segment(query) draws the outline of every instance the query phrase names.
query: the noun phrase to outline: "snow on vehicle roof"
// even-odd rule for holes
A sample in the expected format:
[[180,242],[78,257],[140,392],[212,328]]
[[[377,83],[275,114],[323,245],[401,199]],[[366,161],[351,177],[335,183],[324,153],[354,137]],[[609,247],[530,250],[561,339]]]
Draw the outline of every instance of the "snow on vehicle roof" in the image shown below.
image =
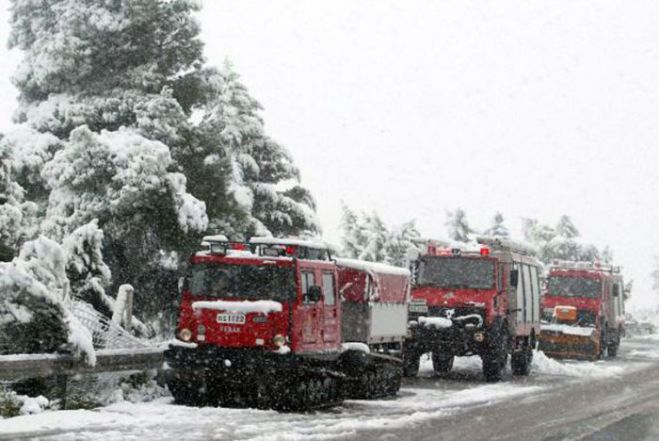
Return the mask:
[[228,238],[224,235],[209,235],[203,237],[202,242],[229,242]]
[[328,245],[322,242],[317,242],[293,238],[284,238],[262,237],[254,237],[249,240],[250,244],[261,245],[288,245],[301,246],[310,248],[323,249],[327,249]]
[[334,258],[337,265],[364,271],[371,271],[377,273],[393,275],[409,276],[410,272],[408,269],[389,265],[387,264],[343,258]]
[[270,312],[282,312],[282,303],[268,300],[250,301],[230,301],[218,300],[216,301],[198,301],[192,303],[192,309],[205,309],[225,311],[240,313],[248,313],[255,312],[263,314],[266,314]]

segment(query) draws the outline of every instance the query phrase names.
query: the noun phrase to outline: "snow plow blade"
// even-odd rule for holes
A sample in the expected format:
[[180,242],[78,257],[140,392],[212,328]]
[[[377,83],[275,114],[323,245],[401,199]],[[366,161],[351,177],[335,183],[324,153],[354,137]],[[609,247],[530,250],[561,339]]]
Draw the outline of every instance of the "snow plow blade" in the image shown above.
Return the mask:
[[582,328],[573,326],[561,325],[542,325],[539,341],[539,350],[543,351],[549,357],[560,359],[595,360],[600,359],[600,338],[599,331],[594,328]]

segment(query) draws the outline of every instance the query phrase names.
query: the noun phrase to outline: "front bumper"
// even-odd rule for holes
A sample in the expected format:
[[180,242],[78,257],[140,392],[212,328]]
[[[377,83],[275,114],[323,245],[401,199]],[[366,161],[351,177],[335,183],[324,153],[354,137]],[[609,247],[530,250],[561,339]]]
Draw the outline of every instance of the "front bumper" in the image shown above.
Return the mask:
[[188,348],[171,346],[164,353],[165,360],[170,371],[169,375],[174,375],[188,377],[194,377],[198,376],[220,378],[229,381],[233,379],[256,378],[278,374],[295,368],[296,360],[291,354],[281,354],[270,352],[260,349],[230,349],[212,346],[200,346],[196,348]]
[[412,322],[409,329],[410,333],[410,337],[406,342],[409,348],[419,353],[423,353],[435,350],[458,356],[480,354],[485,351],[488,340],[488,333],[486,328],[482,326],[465,326],[454,320],[452,326],[447,328],[439,328],[418,324],[418,322]]

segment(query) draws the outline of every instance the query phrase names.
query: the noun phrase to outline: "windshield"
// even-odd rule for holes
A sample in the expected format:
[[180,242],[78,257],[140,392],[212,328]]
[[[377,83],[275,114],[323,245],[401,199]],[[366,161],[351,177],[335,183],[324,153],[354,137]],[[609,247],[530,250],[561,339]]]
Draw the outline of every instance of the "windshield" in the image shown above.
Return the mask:
[[468,258],[461,258],[447,257],[441,258],[433,257],[431,258],[425,258],[420,261],[417,285],[430,285],[445,288],[457,288],[490,289],[494,287],[495,280],[494,273],[494,262],[491,260]]
[[583,278],[577,277],[550,277],[548,280],[548,285],[547,296],[577,297],[597,298],[601,291],[601,281],[596,279]]
[[295,298],[295,285],[294,272],[292,268],[283,268],[270,265],[266,266],[238,265],[194,265],[189,270],[187,280],[189,289],[193,295],[201,295],[220,298],[234,297],[244,299],[266,299],[285,300]]

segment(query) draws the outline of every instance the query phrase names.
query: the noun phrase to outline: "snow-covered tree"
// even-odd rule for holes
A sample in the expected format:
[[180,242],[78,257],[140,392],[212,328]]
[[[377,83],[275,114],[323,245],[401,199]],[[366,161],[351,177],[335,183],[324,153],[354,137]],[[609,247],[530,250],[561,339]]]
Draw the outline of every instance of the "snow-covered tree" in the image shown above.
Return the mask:
[[[89,251],[101,249],[98,239],[102,240],[104,258],[94,253],[98,268],[107,265],[113,278],[93,271],[75,276],[83,297],[103,298],[99,294],[112,282],[112,290],[129,281],[136,289],[136,311],[160,312],[170,299],[161,293],[175,294],[175,270],[205,232],[225,232],[237,237],[254,234],[310,234],[318,231],[314,202],[308,190],[299,185],[299,172],[287,150],[266,135],[258,104],[228,64],[219,69],[205,65],[199,25],[194,15],[200,4],[193,0],[42,0],[11,0],[10,47],[21,50],[25,56],[13,79],[20,93],[16,122],[23,126],[0,140],[0,241],[9,251],[19,249],[24,242],[45,234],[61,243],[95,220],[99,232],[88,231],[80,237]],[[103,302],[92,302],[102,309]]]
[[342,210],[343,212],[340,227],[343,232],[341,243],[344,255],[351,258],[357,258],[361,253],[366,241],[364,233],[358,217],[349,207],[342,203]]
[[485,235],[493,237],[497,237],[508,238],[509,234],[508,228],[504,224],[504,220],[503,215],[498,211],[493,218],[491,227],[484,231]]
[[[293,235],[315,234],[320,230],[315,214],[315,203],[309,191],[299,185],[300,174],[288,151],[266,135],[262,119],[259,114],[261,106],[249,93],[230,64],[226,62],[222,69],[208,71],[207,81],[212,92],[210,101],[198,108],[202,115],[198,128],[211,141],[205,143],[209,148],[204,153],[203,167],[230,171],[228,189],[246,216],[236,217],[233,229],[247,236],[256,234]],[[213,213],[209,213],[212,225],[218,221]],[[207,179],[199,182],[202,188],[209,183]]]
[[413,220],[405,223],[397,227],[392,228],[387,246],[388,263],[396,266],[407,267],[408,265],[407,258],[410,248],[415,248],[414,240],[419,238],[420,234],[416,226],[416,222]]
[[343,233],[342,239],[343,255],[352,258],[370,261],[387,263],[398,266],[405,266],[407,252],[413,244],[413,239],[420,237],[414,221],[410,221],[398,226],[389,229],[376,213],[358,215],[343,204],[343,215],[341,226]]
[[562,215],[555,229],[557,235],[566,239],[572,239],[580,236],[580,234],[570,218],[566,215]]
[[474,230],[468,224],[465,211],[459,208],[452,212],[447,212],[446,226],[447,226],[449,238],[455,241],[467,243],[470,241],[470,234],[474,233]]
[[387,249],[389,234],[385,225],[377,214],[374,212],[364,217],[364,222],[365,242],[358,259],[375,262],[385,262],[388,260]]
[[601,254],[595,245],[582,242],[579,238],[579,231],[568,216],[563,215],[560,219],[555,228],[539,223],[536,219],[523,219],[523,232],[525,239],[534,245],[539,251],[539,259],[546,264],[555,259],[561,260],[582,261],[588,261],[592,262],[601,259]]

